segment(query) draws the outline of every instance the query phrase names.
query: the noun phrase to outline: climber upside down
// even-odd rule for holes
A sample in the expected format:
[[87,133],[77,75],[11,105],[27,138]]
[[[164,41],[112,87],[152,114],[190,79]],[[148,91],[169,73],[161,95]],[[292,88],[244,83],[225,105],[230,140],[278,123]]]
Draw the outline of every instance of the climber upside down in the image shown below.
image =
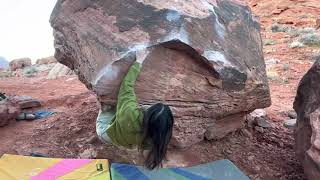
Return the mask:
[[118,94],[116,107],[110,106],[102,106],[99,112],[96,123],[96,128],[97,134],[100,140],[106,143],[112,144],[129,148],[138,147],[139,151],[147,150],[147,154],[144,163],[147,168],[152,169],[159,167],[166,154],[167,148],[168,145],[172,136],[172,132],[174,121],[172,113],[168,105],[160,103],[155,104],[145,110],[145,109],[139,107],[134,90],[134,86],[142,65],[149,52],[145,49],[136,52],[136,60],[130,68],[127,74],[121,84]]

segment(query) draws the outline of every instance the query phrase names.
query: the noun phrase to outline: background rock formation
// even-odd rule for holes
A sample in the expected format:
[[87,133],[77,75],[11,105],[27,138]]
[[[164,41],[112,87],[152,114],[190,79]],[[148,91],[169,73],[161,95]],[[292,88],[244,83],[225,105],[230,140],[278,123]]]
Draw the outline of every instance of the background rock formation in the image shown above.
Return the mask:
[[40,65],[45,64],[55,63],[58,61],[52,56],[44,58],[42,58],[37,60],[36,63],[36,64]]
[[303,164],[305,173],[309,180],[315,180],[319,179],[320,175],[320,60],[318,60],[306,74],[302,79],[299,85],[296,98],[294,104],[294,108],[298,115],[297,119],[297,123],[295,133],[295,137],[296,143],[295,147],[298,157]]
[[18,69],[22,69],[24,68],[32,65],[31,59],[29,58],[23,58],[19,59],[16,59],[11,61],[9,65],[10,66],[10,70],[13,71],[17,70]]
[[173,143],[178,146],[183,147],[189,146],[206,138],[211,139],[220,138],[240,127],[246,114],[257,108],[262,108],[270,105],[270,98],[263,56],[259,25],[252,15],[248,6],[240,0],[184,0],[180,1],[152,0],[122,0],[118,1],[102,0],[95,1],[83,0],[59,0],[52,14],[50,22],[54,30],[56,59],[74,70],[78,75],[80,80],[97,94],[100,102],[105,103],[115,103],[119,85],[129,67],[134,60],[134,51],[150,46],[151,51],[144,64],[135,88],[140,104],[149,105],[160,101],[167,103],[172,107],[176,118]]
[[56,63],[55,65],[50,71],[47,77],[47,79],[55,79],[62,76],[71,75],[73,74],[73,71],[71,69],[64,65],[59,63]]

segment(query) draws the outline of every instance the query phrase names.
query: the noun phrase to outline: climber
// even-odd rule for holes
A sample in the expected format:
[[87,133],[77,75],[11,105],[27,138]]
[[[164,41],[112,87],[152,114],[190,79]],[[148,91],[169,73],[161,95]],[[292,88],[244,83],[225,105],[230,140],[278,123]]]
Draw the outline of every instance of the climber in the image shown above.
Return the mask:
[[160,103],[153,105],[147,109],[139,108],[134,90],[134,87],[136,79],[139,74],[142,64],[148,54],[148,50],[141,50],[136,52],[136,60],[130,68],[121,85],[119,90],[116,108],[111,106],[102,105],[101,109],[97,118],[96,125],[96,129],[99,139],[106,143],[110,143],[128,148],[132,148],[137,147],[142,153],[145,149],[147,153],[145,160],[145,166],[150,169],[153,169],[160,166],[162,161],[166,154],[167,148],[172,135],[172,130],[174,121],[172,113],[168,105]]

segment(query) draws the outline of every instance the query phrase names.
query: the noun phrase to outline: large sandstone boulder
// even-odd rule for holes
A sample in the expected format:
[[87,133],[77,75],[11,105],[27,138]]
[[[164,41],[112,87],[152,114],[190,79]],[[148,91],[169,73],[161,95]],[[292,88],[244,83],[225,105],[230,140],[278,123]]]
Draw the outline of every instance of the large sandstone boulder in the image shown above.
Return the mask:
[[307,73],[302,79],[299,85],[296,98],[295,97],[294,108],[298,115],[296,127],[295,132],[295,138],[296,142],[295,149],[298,157],[303,164],[304,170],[309,180],[318,180],[320,177],[320,60],[318,60]]
[[31,59],[29,58],[23,58],[19,59],[16,59],[11,61],[9,65],[10,66],[10,70],[13,71],[17,70],[18,69],[22,69],[24,68],[32,65]]
[[73,73],[73,71],[71,69],[64,65],[60,63],[56,63],[56,64],[50,71],[47,77],[47,79],[57,79],[59,77],[63,76],[72,75]]
[[106,0],[58,0],[51,17],[50,21],[54,30],[56,59],[74,70],[85,85],[96,93],[100,102],[106,104],[115,103],[119,85],[135,57],[135,51],[147,47],[151,50],[147,57],[135,87],[140,104],[150,105],[160,101],[169,104],[174,111],[175,121],[173,144],[182,147],[189,146],[205,139],[215,139],[220,138],[242,126],[246,114],[257,108],[262,108],[270,106],[270,96],[262,50],[259,24],[253,16],[248,6],[242,0],[182,0],[178,1],[160,0],[120,0],[116,1]]
[[44,58],[38,59],[37,58],[36,64],[38,65],[49,64],[53,63],[57,63],[57,60],[52,56]]

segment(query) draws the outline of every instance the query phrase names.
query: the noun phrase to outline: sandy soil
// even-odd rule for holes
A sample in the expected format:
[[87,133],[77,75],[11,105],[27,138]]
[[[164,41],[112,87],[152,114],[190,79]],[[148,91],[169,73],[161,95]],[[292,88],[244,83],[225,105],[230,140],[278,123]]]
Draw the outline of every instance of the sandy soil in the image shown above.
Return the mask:
[[[269,39],[276,41],[274,45],[264,46],[265,60],[275,59],[280,62],[268,67],[268,71],[276,72],[277,76],[270,83],[271,94],[273,103],[271,107],[267,108],[268,120],[272,127],[267,129],[263,133],[247,128],[249,134],[239,131],[229,135],[219,141],[206,141],[193,146],[187,149],[179,150],[170,147],[167,161],[163,165],[168,166],[188,166],[219,159],[228,158],[233,162],[251,178],[256,180],[261,179],[290,179],[295,180],[304,179],[303,170],[295,156],[293,148],[294,144],[293,131],[283,127],[283,120],[288,119],[286,115],[288,111],[292,110],[292,105],[295,95],[297,86],[300,79],[313,63],[312,56],[319,48],[315,47],[306,47],[299,49],[288,49],[288,44],[297,38],[281,32],[277,33],[271,32],[270,27],[274,21],[296,27],[313,27],[315,23],[315,18],[320,16],[319,5],[315,0],[306,0],[293,3],[288,0],[249,0],[255,14],[260,16],[260,20],[262,24],[262,36],[264,40]],[[56,80],[46,80],[43,75],[35,78],[10,78],[0,79],[0,90],[10,95],[25,95],[34,97],[42,101],[43,109],[48,109],[57,113],[49,118],[27,122],[17,122],[13,121],[7,126],[0,129],[0,156],[5,153],[28,155],[35,153],[45,154],[51,157],[60,157],[73,158],[86,157],[107,158],[114,162],[123,162],[136,163],[140,161],[136,152],[102,144],[95,136],[95,121],[98,111],[98,106],[95,95],[86,89],[76,76],[63,77]]]

